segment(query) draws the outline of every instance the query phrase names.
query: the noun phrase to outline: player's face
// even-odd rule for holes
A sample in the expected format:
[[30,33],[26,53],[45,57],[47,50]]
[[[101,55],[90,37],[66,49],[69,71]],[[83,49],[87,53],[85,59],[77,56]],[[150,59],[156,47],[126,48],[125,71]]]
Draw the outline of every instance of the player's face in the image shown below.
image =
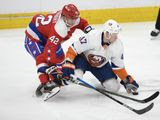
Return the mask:
[[118,36],[118,33],[113,33],[111,34],[107,32],[106,31],[105,36],[106,42],[111,43],[112,43],[117,40]]
[[112,33],[110,39],[108,40],[112,43],[117,40],[118,36],[118,33]]
[[67,26],[68,27],[70,27],[74,26],[77,20],[78,19],[72,19],[64,17],[64,20]]

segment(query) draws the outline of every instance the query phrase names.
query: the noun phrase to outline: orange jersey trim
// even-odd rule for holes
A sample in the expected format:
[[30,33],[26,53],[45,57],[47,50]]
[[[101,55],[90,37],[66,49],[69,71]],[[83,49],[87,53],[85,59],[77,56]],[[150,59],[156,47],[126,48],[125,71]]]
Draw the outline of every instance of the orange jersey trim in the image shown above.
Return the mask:
[[75,58],[77,54],[73,49],[72,47],[69,47],[67,53],[66,54],[66,58],[68,58],[73,61]]
[[113,70],[114,73],[122,80],[124,80],[128,75],[128,74],[125,69],[124,67],[123,69]]

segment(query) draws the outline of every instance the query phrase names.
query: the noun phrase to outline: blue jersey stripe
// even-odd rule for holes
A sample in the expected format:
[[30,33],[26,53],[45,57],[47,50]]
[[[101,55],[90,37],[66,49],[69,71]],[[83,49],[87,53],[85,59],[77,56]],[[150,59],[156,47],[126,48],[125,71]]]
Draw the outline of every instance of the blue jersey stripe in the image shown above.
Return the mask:
[[63,50],[60,44],[58,47],[57,45],[56,52],[56,56],[57,58],[63,56],[61,55],[65,55],[64,54]]
[[37,73],[39,72],[42,73],[47,73],[45,72],[48,67],[47,66],[43,66],[43,67],[38,68]]
[[36,26],[31,22],[30,21],[29,27],[37,34],[39,38],[45,46],[46,43],[46,40],[40,32],[38,31]]

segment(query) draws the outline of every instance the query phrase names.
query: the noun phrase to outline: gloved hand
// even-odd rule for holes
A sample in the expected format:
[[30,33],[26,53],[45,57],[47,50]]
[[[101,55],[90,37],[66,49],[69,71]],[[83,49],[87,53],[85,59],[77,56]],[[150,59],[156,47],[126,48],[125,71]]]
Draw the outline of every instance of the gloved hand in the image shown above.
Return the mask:
[[75,65],[71,62],[70,61],[66,61],[65,64],[62,65],[62,70],[63,74],[62,77],[66,79],[70,79],[70,75],[73,74],[74,74]]
[[133,95],[137,95],[138,94],[137,90],[139,87],[139,86],[135,80],[133,80],[133,79],[129,74],[123,81],[122,79],[120,83],[124,86],[125,90],[126,88],[127,93],[132,93]]
[[52,66],[48,68],[44,71],[48,74],[57,74],[55,73],[59,74],[62,74],[62,70],[61,72],[62,67],[60,66]]
[[60,66],[52,66],[46,69],[46,73],[47,73],[49,77],[49,81],[54,81],[57,85],[62,86],[62,80],[61,82],[62,78],[62,72],[63,74],[62,69],[62,67]]

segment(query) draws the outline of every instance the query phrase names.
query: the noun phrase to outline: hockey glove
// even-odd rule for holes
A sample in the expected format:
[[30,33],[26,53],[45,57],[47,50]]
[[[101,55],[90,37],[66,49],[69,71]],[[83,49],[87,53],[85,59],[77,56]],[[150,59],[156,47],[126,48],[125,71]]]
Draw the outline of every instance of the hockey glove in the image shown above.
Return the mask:
[[127,93],[132,93],[133,95],[137,95],[138,94],[137,90],[139,87],[139,86],[135,80],[133,80],[133,79],[129,74],[123,81],[122,79],[120,83],[124,86],[125,90],[126,88]]
[[62,67],[60,66],[53,66],[49,67],[47,70],[46,68],[46,72],[49,76],[49,81],[54,81],[57,85],[62,86],[62,80],[61,82],[62,78],[62,72],[63,74],[62,69]]
[[48,68],[47,68],[45,72],[48,74],[57,74],[55,73],[59,74],[62,74],[61,69],[63,68],[60,66],[52,66]]
[[62,70],[63,74],[62,77],[69,80],[70,79],[70,75],[73,74],[74,74],[75,65],[71,62],[67,61],[66,62],[66,63],[62,65]]

